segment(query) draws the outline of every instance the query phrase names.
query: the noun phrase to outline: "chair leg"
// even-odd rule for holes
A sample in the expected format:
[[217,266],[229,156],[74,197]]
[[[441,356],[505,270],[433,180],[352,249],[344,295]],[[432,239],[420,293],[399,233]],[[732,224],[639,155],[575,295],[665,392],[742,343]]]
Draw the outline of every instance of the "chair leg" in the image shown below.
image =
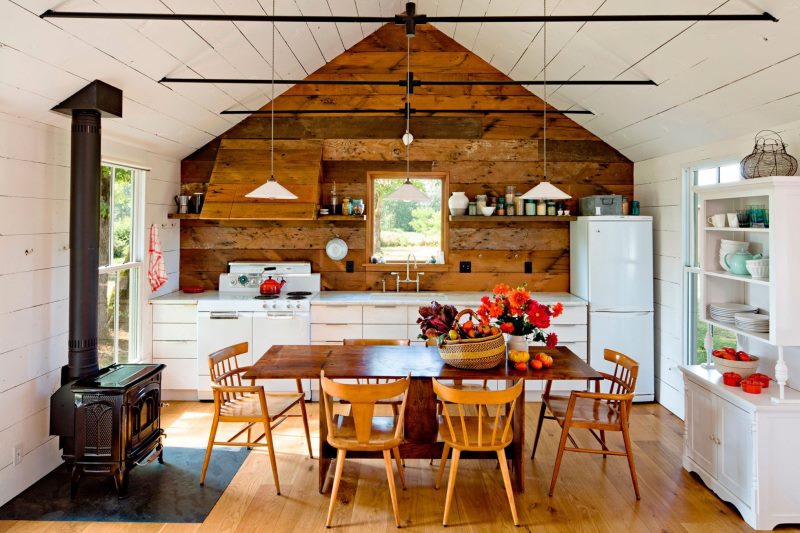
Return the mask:
[[269,421],[265,420],[264,424],[265,430],[265,435],[268,446],[269,457],[274,481],[275,482],[277,495],[281,495],[279,477],[275,455],[274,446],[270,425]]
[[511,483],[505,451],[504,449],[499,449],[497,453],[498,458],[505,488],[515,526],[519,526],[519,522],[514,498],[513,489]]
[[[252,423],[248,423],[247,430],[247,442],[250,443],[252,442],[252,434],[251,436],[253,424]],[[251,446],[247,446],[248,451],[253,449],[253,447]]]
[[215,440],[217,430],[219,421],[217,414],[215,413],[212,423],[206,452],[202,469],[200,481],[199,485],[203,486],[213,448],[213,444]]
[[402,459],[400,453],[399,447],[394,447],[392,451],[394,455],[397,466],[399,479],[400,479],[400,484],[402,489],[406,491],[405,477],[403,469],[404,465],[402,463]]
[[443,526],[447,526],[448,517],[451,508],[452,500],[457,473],[457,471],[460,455],[460,449],[453,449],[452,456],[451,465],[446,496],[445,506],[443,520]]
[[330,502],[326,522],[326,528],[331,528],[332,524],[333,513],[340,483],[346,454],[346,450],[342,449],[338,449],[337,451],[335,475],[333,483]]
[[312,446],[309,427],[308,420],[307,412],[304,398],[300,398],[300,405],[307,444],[310,459],[313,459],[313,455]]
[[384,450],[383,453],[385,464],[393,512],[397,528],[401,527],[401,525],[397,497],[396,489],[394,481],[391,453],[389,450]]
[[622,424],[622,434],[631,476],[636,497],[637,500],[641,500],[637,477],[634,464],[632,445],[629,432],[629,428],[626,424]]
[[535,459],[535,454],[537,449],[541,431],[546,410],[546,406],[543,400],[542,402],[537,422],[536,431],[532,450],[531,459]]
[[443,453],[441,458],[439,467],[438,472],[435,483],[435,489],[439,490],[447,461],[447,457],[451,447],[447,444],[445,444],[443,449]]
[[569,435],[570,424],[566,420],[563,426],[557,454],[549,491],[549,496],[553,495],[554,490],[562,461],[567,439]]

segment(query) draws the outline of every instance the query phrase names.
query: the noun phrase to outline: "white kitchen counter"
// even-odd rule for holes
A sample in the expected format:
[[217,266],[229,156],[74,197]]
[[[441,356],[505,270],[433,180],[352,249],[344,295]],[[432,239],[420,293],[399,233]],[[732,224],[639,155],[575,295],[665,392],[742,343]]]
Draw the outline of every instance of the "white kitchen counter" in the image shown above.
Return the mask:
[[[490,291],[458,292],[388,292],[384,293],[378,292],[322,291],[311,301],[311,305],[368,305],[395,304],[413,306],[418,306],[428,304],[434,300],[442,304],[463,305],[478,305],[482,296],[489,295]],[[559,302],[565,306],[586,306],[587,302],[571,294],[562,292],[542,292],[540,293],[532,293],[532,297],[541,303],[552,304]]]

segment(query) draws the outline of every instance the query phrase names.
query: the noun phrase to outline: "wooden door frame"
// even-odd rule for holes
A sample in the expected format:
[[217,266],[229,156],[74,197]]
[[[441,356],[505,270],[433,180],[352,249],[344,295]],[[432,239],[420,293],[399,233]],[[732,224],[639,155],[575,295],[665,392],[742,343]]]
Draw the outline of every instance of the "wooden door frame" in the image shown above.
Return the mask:
[[[442,250],[444,254],[444,265],[448,265],[449,253],[449,234],[447,201],[449,197],[449,172],[424,171],[420,172],[403,172],[367,171],[367,191],[365,205],[365,211],[367,215],[366,224],[366,263],[369,264],[374,252],[374,244],[372,239],[374,222],[374,181],[381,178],[402,179],[408,176],[412,179],[419,178],[439,179],[442,183],[442,207],[441,211],[442,245]],[[395,265],[400,263],[389,263]]]

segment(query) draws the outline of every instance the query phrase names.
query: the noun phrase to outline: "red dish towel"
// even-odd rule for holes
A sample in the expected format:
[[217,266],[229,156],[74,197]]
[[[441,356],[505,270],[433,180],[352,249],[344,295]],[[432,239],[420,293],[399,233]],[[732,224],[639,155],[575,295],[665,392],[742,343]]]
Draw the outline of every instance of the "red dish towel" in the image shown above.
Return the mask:
[[165,265],[159,236],[157,227],[154,223],[150,228],[149,243],[149,264],[148,275],[151,291],[155,292],[165,284],[168,279],[165,270]]

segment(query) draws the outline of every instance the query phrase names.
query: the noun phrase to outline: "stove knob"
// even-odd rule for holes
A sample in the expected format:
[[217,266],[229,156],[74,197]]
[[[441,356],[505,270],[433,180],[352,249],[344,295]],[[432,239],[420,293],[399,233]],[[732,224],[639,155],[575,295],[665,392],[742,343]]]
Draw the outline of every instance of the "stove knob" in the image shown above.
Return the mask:
[[239,283],[243,286],[245,286],[248,284],[249,278],[245,275],[243,274],[238,277],[238,279]]

